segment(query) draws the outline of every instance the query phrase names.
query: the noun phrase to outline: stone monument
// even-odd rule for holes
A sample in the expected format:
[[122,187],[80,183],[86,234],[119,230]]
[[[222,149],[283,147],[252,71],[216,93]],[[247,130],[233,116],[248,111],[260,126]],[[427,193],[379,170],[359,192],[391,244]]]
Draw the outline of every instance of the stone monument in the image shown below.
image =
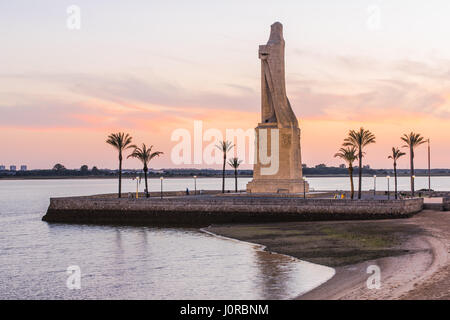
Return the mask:
[[262,121],[256,129],[255,162],[253,179],[247,186],[247,193],[284,193],[295,194],[309,191],[308,183],[303,180],[300,141],[300,131],[298,121],[292,109],[286,94],[285,73],[285,42],[283,36],[283,27],[281,23],[277,22],[271,26],[270,38],[267,44],[259,46],[259,57],[261,61],[261,109]]

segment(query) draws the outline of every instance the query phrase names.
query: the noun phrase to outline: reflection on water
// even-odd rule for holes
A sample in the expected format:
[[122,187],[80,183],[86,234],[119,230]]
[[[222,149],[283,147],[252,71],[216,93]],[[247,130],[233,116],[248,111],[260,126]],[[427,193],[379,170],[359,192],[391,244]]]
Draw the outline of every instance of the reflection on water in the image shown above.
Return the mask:
[[[60,196],[99,193],[99,181],[76,180],[66,181],[0,181],[0,299],[182,299],[287,299],[309,290],[333,276],[333,269],[302,262],[286,256],[268,253],[253,245],[212,236],[195,230],[161,229],[142,227],[128,227],[48,224],[40,220],[48,205],[48,197],[54,195]],[[66,288],[67,266],[79,265],[82,275],[81,290],[70,290]],[[114,187],[114,181],[107,181]]]

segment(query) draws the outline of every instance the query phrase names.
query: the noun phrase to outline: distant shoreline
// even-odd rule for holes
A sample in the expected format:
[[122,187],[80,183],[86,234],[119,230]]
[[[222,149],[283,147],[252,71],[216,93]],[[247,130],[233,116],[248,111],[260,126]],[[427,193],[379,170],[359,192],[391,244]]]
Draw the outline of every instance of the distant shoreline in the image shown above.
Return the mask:
[[[71,180],[94,179],[118,179],[118,176],[95,176],[89,175],[87,176],[18,176],[20,177],[12,176],[1,176],[0,180]],[[348,175],[342,174],[325,174],[321,175],[315,174],[311,174],[306,176],[306,178],[340,178],[344,177],[348,178]],[[148,177],[148,179],[158,179],[162,176],[166,179],[193,179],[193,175],[168,176],[164,175],[153,175]],[[197,175],[197,179],[216,178],[222,178],[222,175],[213,175],[205,176]],[[446,173],[441,174],[432,174],[431,177],[450,177],[450,174]],[[252,178],[252,175],[239,175],[238,178]],[[134,175],[130,176],[123,175],[122,178],[125,179],[129,179],[134,177]],[[428,175],[420,174],[416,174],[415,177],[428,177]],[[226,178],[234,179],[234,175],[227,174]],[[363,174],[362,177],[373,177],[373,175],[367,174]],[[398,177],[409,177],[409,175],[403,174],[399,174]],[[353,179],[357,179],[356,175]]]

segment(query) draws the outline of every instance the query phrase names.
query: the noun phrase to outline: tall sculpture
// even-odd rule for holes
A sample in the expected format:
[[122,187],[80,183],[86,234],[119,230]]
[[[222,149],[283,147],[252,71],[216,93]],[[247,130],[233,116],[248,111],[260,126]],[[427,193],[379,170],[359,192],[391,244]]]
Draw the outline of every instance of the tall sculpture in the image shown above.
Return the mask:
[[253,180],[247,186],[247,192],[252,193],[302,193],[309,190],[308,184],[303,180],[300,144],[300,131],[297,119],[292,109],[286,94],[285,73],[285,42],[283,36],[283,27],[281,23],[277,22],[271,26],[271,32],[268,44],[259,46],[259,57],[261,61],[261,122],[256,129],[256,151]]

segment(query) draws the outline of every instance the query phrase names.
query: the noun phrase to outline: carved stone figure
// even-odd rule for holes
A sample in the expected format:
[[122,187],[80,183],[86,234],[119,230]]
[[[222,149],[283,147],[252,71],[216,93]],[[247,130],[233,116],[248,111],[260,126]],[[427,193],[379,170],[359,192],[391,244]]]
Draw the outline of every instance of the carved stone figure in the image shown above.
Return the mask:
[[286,94],[285,73],[285,42],[283,38],[283,27],[281,23],[277,22],[271,26],[271,31],[270,38],[267,44],[259,46],[259,57],[261,60],[261,78],[262,82],[261,86],[262,98],[262,123],[277,123],[279,128],[298,128],[298,122]]

